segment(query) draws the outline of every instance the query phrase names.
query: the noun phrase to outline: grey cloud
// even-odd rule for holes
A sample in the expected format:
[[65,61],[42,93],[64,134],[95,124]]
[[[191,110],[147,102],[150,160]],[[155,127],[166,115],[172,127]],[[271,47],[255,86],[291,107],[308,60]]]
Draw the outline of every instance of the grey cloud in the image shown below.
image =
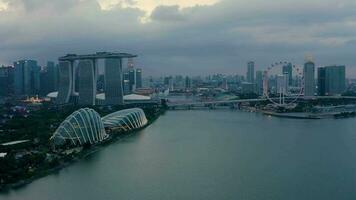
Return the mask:
[[[253,0],[247,1],[223,0],[214,6],[197,6],[190,8],[179,9],[178,6],[161,6],[156,8],[151,15],[151,22],[143,24],[138,20],[146,14],[142,10],[136,9],[117,7],[109,11],[102,11],[95,0],[11,0],[11,6],[20,8],[10,11],[0,12],[0,62],[9,63],[17,59],[26,58],[39,59],[43,64],[48,58],[53,60],[66,53],[88,53],[98,51],[126,51],[139,54],[137,64],[142,66],[148,74],[156,75],[173,73],[192,74],[221,72],[230,73],[244,73],[246,62],[251,59],[255,60],[259,68],[266,66],[277,60],[289,60],[302,64],[305,53],[313,53],[319,65],[336,64],[345,64],[356,69],[356,61],[354,56],[356,36],[356,2],[349,0],[317,0],[307,1],[281,0],[271,1]],[[335,43],[334,40],[343,42]]]
[[150,17],[152,20],[161,21],[179,21],[184,20],[184,16],[180,11],[178,6],[177,5],[175,6],[159,6],[155,8]]

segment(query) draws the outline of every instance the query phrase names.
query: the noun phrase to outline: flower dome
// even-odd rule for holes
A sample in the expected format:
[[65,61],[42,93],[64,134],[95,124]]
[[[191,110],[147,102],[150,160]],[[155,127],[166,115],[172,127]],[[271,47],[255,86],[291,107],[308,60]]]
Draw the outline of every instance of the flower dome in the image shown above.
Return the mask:
[[68,142],[74,145],[95,144],[105,140],[108,136],[105,131],[103,123],[99,115],[94,109],[85,108],[76,111],[66,118],[57,129],[51,138],[55,145],[62,145]]
[[133,109],[129,109],[118,111],[114,113],[108,115],[102,118],[103,123],[106,128],[115,129],[120,129],[126,131],[135,129],[140,128],[146,125],[148,122],[146,118],[145,114],[143,110],[139,108],[131,108]]

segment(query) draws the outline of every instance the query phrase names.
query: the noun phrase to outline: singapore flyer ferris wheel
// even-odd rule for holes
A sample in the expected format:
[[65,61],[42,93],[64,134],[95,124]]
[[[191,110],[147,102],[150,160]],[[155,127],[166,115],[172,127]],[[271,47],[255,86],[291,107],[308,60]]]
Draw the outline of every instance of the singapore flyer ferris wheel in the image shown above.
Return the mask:
[[304,94],[304,77],[303,70],[302,66],[294,65],[290,62],[286,62],[280,61],[281,62],[276,62],[272,64],[264,71],[263,80],[263,93],[264,97],[268,99],[273,105],[280,107],[289,107],[295,104],[298,99]]

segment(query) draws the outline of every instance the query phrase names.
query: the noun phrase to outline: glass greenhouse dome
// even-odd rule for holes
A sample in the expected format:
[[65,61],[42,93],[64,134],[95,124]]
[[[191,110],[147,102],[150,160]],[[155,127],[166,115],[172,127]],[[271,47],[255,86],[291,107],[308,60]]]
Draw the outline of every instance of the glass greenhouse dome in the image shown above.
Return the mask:
[[105,131],[103,123],[99,115],[95,110],[86,108],[76,111],[65,119],[57,129],[51,138],[55,145],[62,145],[67,143],[65,142],[69,142],[74,145],[95,144],[105,140],[108,136]]
[[102,118],[103,123],[106,128],[113,129],[118,129],[126,131],[135,129],[140,128],[144,126],[148,123],[148,121],[143,110],[139,108],[131,108],[133,109],[128,109],[119,111],[108,115]]

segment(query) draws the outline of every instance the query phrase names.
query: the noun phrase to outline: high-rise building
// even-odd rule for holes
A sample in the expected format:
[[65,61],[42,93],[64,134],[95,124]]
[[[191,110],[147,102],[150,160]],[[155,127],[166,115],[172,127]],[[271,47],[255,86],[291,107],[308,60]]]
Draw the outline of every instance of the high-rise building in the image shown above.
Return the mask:
[[40,71],[40,93],[43,97],[44,96],[51,92],[57,91],[58,87],[58,67],[54,62],[48,61],[46,66]]
[[276,88],[277,94],[280,94],[287,95],[288,91],[289,82],[289,78],[288,74],[284,74],[280,75],[277,75],[277,90]]
[[229,90],[229,87],[227,78],[223,78],[222,83],[222,89],[227,90]]
[[132,93],[136,88],[136,84],[135,79],[136,81],[135,74],[136,76],[135,69],[131,68],[131,70],[130,68],[128,72],[129,74],[129,78],[130,92]]
[[[132,58],[137,56],[132,54],[122,53],[98,52],[95,54],[83,55],[69,54],[59,58],[59,75],[60,73],[58,95],[56,103],[60,104],[73,103],[77,102],[81,105],[96,105],[98,71],[97,60],[100,59],[105,59],[104,79],[105,81],[105,93],[103,96],[105,105],[121,105],[124,103],[123,98],[123,87],[122,58]],[[77,71],[74,65],[75,61],[79,61]],[[76,91],[76,80],[78,78],[78,88]]]
[[117,104],[121,105],[124,103],[123,96],[124,96],[123,92],[122,65],[122,59],[112,58],[108,59],[108,57],[105,61],[105,96],[106,104],[109,105],[117,105]]
[[185,79],[185,89],[188,90],[192,88],[192,81],[190,77],[186,76]]
[[129,72],[128,68],[126,68],[123,73],[123,90],[125,95],[131,94],[132,91],[130,89],[129,74]]
[[14,78],[14,68],[11,66],[0,66],[0,96],[8,96],[12,94],[13,94]]
[[345,91],[346,87],[345,66],[325,66],[327,67],[318,68],[318,94],[321,96],[328,95],[332,96],[333,95],[340,95]]
[[37,65],[37,61],[31,60],[22,60],[14,63],[15,70],[14,75],[14,90],[16,95],[35,95],[39,93],[40,87],[40,67]]
[[136,70],[136,79],[135,84],[136,82],[136,88],[141,88],[143,87],[142,80],[142,69],[138,68]]
[[293,75],[293,67],[291,63],[287,63],[289,64],[283,66],[283,74],[288,76],[289,84],[290,85],[292,85]]
[[254,65],[256,64],[252,61],[251,61],[247,63],[247,75],[246,73],[247,82],[252,83],[254,83],[254,72],[255,74],[254,69]]
[[80,60],[78,64],[79,80],[78,91],[80,95],[79,96],[78,101],[79,105],[95,105],[96,95],[96,90],[97,92],[96,85],[96,78],[95,65],[95,61],[91,60],[87,59],[89,60]]
[[304,96],[314,96],[315,92],[315,64],[311,61],[309,61],[304,64]]
[[319,67],[321,68],[318,68],[317,72],[318,80],[317,78],[318,84],[318,95],[321,96],[325,96],[326,94],[326,89],[325,85],[326,79],[326,69],[323,67]]
[[263,94],[263,72],[261,71],[256,71],[256,94],[261,95]]
[[249,94],[254,93],[255,84],[248,82],[243,82],[241,85],[243,95],[244,94]]

